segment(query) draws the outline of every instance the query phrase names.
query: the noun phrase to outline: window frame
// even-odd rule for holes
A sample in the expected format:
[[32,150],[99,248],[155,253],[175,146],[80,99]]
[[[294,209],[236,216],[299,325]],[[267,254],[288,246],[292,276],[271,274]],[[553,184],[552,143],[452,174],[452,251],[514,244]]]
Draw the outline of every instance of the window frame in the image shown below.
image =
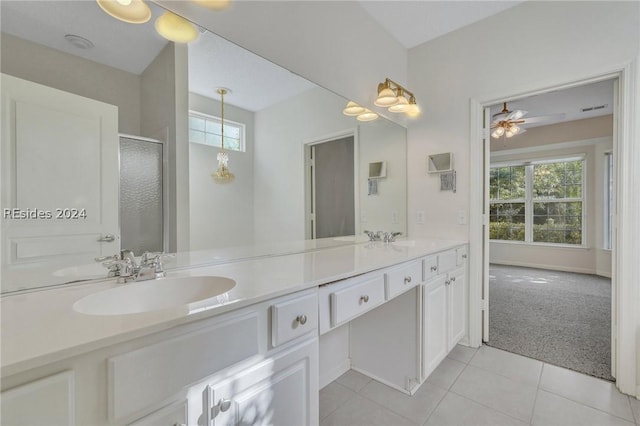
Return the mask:
[[[242,153],[246,151],[246,124],[230,120],[225,117],[224,122],[225,126],[231,125],[240,128],[240,135],[239,142],[240,148],[239,150],[228,148],[230,147],[225,146],[225,151],[238,152]],[[188,116],[189,118],[193,117],[215,122],[222,123],[221,117],[194,110],[189,110]],[[189,136],[189,143],[193,143],[214,148],[220,149],[220,146],[212,145],[195,141],[193,142]],[[192,130],[190,126],[188,126],[188,131]],[[205,135],[208,132],[204,131]]]
[[603,227],[603,250],[611,251],[613,242],[613,223],[614,199],[613,201],[614,190],[613,185],[615,184],[614,175],[615,171],[614,164],[614,157],[612,149],[604,152],[604,171],[603,175],[604,180],[603,185],[603,216],[604,220]]
[[[520,198],[512,200],[491,199],[489,195],[489,205],[503,203],[525,203],[525,241],[513,240],[489,239],[490,242],[513,244],[588,249],[587,226],[587,218],[586,209],[588,204],[587,193],[587,176],[586,172],[587,164],[587,154],[582,153],[562,156],[556,156],[534,159],[502,161],[489,164],[490,170],[502,167],[521,166],[525,166],[525,196],[524,200]],[[548,202],[559,203],[582,202],[581,215],[581,244],[556,243],[539,241],[533,241],[533,220],[534,202]],[[574,161],[582,161],[581,192],[581,197],[571,197],[551,199],[539,198],[533,198],[533,184],[534,166],[541,164],[562,163],[571,162]],[[490,226],[490,216],[487,220]]]

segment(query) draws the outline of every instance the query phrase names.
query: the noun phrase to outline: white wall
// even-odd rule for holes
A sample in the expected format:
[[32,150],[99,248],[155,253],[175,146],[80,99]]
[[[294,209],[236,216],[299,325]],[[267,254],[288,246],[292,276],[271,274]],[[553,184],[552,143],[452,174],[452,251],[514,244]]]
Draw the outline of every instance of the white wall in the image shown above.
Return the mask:
[[118,132],[136,135],[140,134],[141,94],[141,81],[140,76],[104,65],[37,44],[2,32],[0,49],[1,55],[1,71],[7,74],[110,104],[118,106]]
[[[253,191],[254,179],[253,172],[254,150],[254,113],[225,103],[225,119],[245,124],[245,152],[227,151],[229,158],[229,168],[235,176],[234,181],[228,184],[216,184],[211,176],[218,166],[216,156],[220,149],[218,148],[190,142],[189,152],[190,230],[190,250],[252,245],[254,240],[254,216]],[[216,116],[220,115],[220,102],[194,93],[189,93],[190,110]]]
[[[190,19],[217,34],[319,85],[357,102],[372,107],[378,84],[388,77],[402,84],[407,80],[407,50],[366,12],[357,1],[238,1],[222,13],[200,7],[193,2],[182,2],[159,0],[158,3]],[[391,119],[399,119],[399,114],[388,114]]]
[[[360,202],[367,210],[368,221],[366,225],[380,230],[403,229],[406,204],[405,170],[405,129],[388,121],[358,122],[355,118],[343,115],[344,99],[322,88],[315,88],[295,97],[255,113],[255,151],[254,170],[255,242],[298,240],[305,238],[305,187],[304,144],[321,140],[339,133],[358,130],[359,155],[368,162],[372,159],[388,161],[389,178],[379,186],[379,196],[366,197],[366,178],[362,178],[364,165],[362,160],[359,186]],[[391,224],[392,210],[398,211],[399,223]],[[356,230],[359,225],[356,219]]]

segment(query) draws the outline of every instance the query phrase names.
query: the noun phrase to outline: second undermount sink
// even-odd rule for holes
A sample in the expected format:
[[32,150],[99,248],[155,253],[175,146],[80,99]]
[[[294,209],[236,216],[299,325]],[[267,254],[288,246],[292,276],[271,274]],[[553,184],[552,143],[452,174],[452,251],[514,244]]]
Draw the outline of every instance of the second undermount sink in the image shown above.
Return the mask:
[[196,303],[220,296],[235,287],[236,283],[233,279],[215,276],[192,276],[188,277],[165,278],[125,284],[106,290],[91,294],[79,300],[72,307],[77,312],[89,315],[101,315],[105,316],[131,314],[148,312],[179,307]]

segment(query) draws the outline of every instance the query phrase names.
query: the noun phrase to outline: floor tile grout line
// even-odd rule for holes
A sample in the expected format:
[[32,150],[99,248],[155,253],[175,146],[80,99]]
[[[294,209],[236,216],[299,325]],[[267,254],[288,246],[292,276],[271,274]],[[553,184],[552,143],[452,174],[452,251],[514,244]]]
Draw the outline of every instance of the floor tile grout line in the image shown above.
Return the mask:
[[[351,398],[348,398],[342,402],[334,409],[329,413],[323,417],[319,416],[319,420],[320,422],[325,419],[327,418],[334,413],[341,407],[347,403],[347,402],[353,398],[353,396],[349,397]],[[358,393],[354,391],[346,386],[341,384],[337,382],[337,379],[327,385],[325,388],[331,384],[335,384],[354,393],[356,396],[357,394]]]
[[422,424],[422,426],[426,426],[429,420],[437,410],[447,396],[450,392],[451,391],[447,390],[443,397],[440,399],[434,408],[429,414],[425,420]]
[[[625,421],[630,422],[629,419],[620,416],[589,405],[566,396],[550,390],[541,387],[537,390],[546,392],[575,403],[580,405],[600,412],[605,414]],[[636,423],[634,419],[631,423]],[[633,409],[632,411],[632,417],[633,415]],[[626,397],[627,395],[622,394]],[[635,415],[634,418],[635,419]]]
[[487,405],[483,403],[470,398],[468,396],[462,395],[454,391],[449,391],[449,393],[451,393],[455,395],[477,404],[506,416],[517,421],[522,423],[526,423],[526,421],[525,421],[513,416],[513,415],[505,412],[501,410]]

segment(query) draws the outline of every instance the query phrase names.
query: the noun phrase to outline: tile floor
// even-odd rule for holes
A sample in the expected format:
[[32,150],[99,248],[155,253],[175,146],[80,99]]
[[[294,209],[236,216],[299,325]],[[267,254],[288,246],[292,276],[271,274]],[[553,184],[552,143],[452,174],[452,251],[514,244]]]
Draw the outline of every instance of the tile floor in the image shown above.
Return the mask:
[[448,356],[413,396],[406,395],[352,370],[346,373],[320,391],[320,426],[385,425],[556,425],[560,426],[577,425],[640,425],[640,401],[619,393],[612,383],[486,346],[477,349],[457,345]]

